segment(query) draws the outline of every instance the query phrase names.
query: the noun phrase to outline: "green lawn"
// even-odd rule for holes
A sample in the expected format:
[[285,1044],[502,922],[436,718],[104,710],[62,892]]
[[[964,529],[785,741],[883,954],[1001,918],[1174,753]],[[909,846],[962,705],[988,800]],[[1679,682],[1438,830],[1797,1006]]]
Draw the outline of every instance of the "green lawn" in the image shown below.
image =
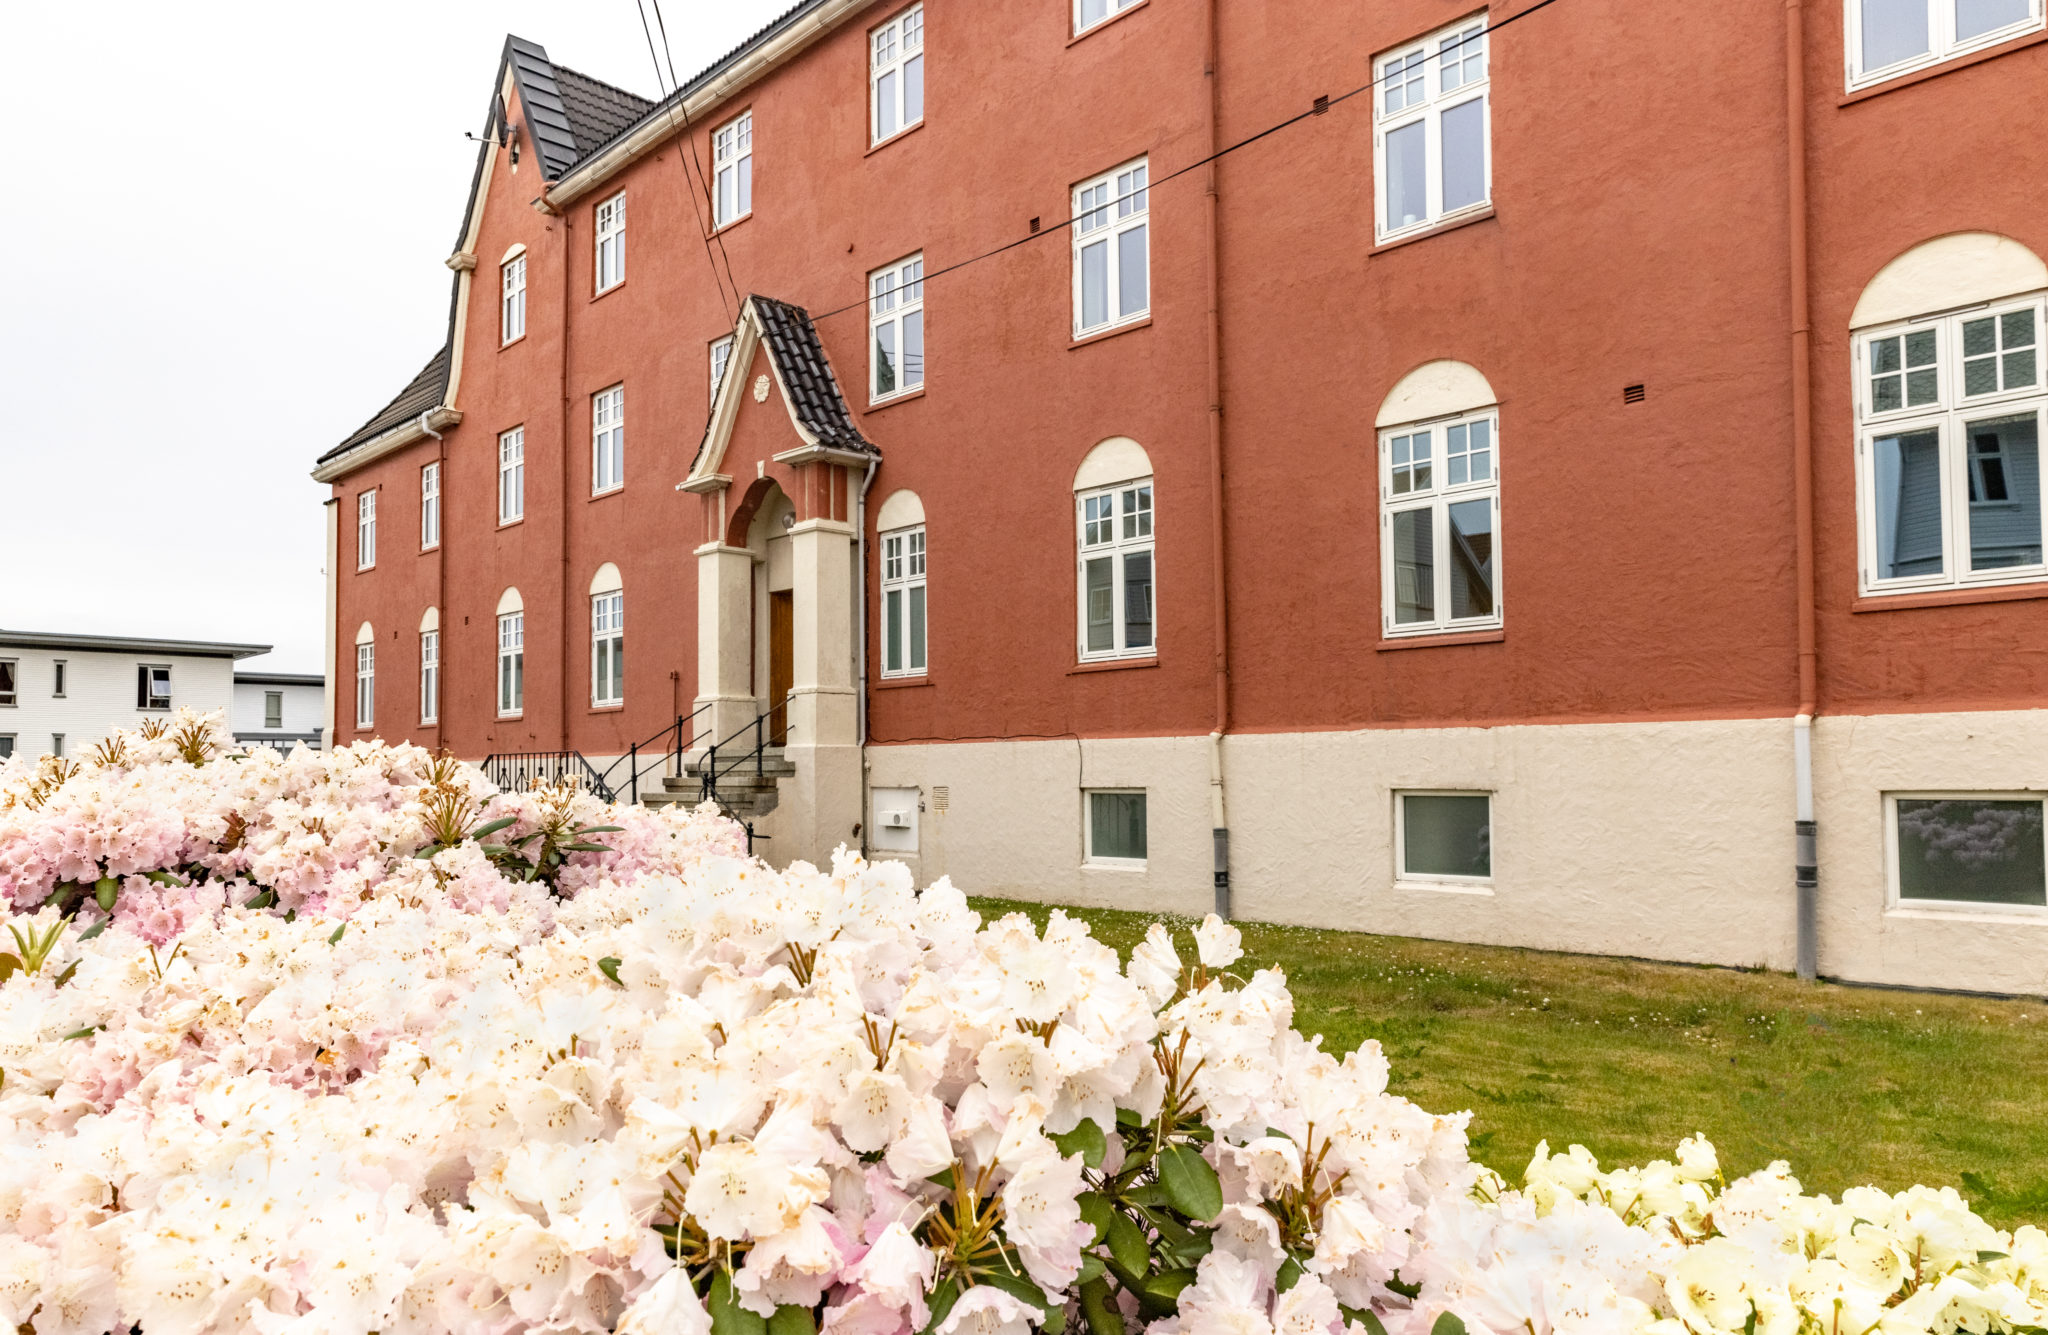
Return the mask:
[[[1247,956],[1239,968],[1284,967],[1297,1003],[1297,1027],[1337,1054],[1377,1038],[1392,1066],[1391,1089],[1434,1112],[1472,1109],[1474,1155],[1517,1184],[1538,1140],[1584,1144],[1609,1166],[1671,1157],[1681,1137],[1703,1131],[1715,1144],[1729,1178],[1784,1157],[1809,1191],[1837,1194],[1848,1186],[1956,1185],[1996,1225],[2048,1221],[2048,1118],[2038,1105],[2048,1081],[2048,1004],[1800,983],[1789,976],[1240,923]],[[1126,953],[1153,918],[1123,911],[1068,910],[1091,924],[1098,938]],[[1047,906],[977,899],[985,916],[1022,910],[1043,923]],[[1193,958],[1185,931],[1176,933],[1183,958]]]

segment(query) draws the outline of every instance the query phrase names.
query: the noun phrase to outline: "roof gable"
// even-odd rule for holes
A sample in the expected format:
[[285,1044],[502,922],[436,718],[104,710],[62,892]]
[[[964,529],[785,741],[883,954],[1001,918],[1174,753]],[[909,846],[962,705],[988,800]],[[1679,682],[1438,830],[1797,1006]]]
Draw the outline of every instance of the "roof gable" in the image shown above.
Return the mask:
[[683,490],[699,490],[724,484],[719,472],[744,398],[752,392],[743,368],[751,366],[757,349],[765,349],[767,363],[800,442],[797,451],[877,458],[881,451],[860,433],[809,315],[803,308],[758,295],[748,296],[734,334],[734,347],[714,400],[711,417]]

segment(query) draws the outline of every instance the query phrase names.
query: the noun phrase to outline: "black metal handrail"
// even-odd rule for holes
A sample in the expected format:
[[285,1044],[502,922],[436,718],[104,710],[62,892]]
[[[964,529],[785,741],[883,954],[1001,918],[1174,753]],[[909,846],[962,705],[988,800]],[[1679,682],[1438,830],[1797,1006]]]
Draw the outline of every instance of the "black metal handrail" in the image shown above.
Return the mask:
[[[500,788],[529,787],[535,782],[553,782],[573,776],[608,803],[618,801],[621,789],[626,791],[630,803],[639,803],[639,779],[658,766],[673,764],[678,777],[684,772],[685,756],[709,731],[692,731],[693,724],[712,707],[706,703],[645,741],[636,743],[604,770],[599,772],[581,752],[571,750],[494,754],[485,758],[481,766]],[[657,758],[642,764],[643,753]]]
[[616,801],[615,793],[580,752],[569,750],[538,752],[493,754],[485,758],[480,767],[501,790],[514,791],[530,788],[540,783],[553,783],[572,778],[583,783],[594,793],[607,802]]
[[[700,769],[700,791],[704,799],[719,801],[717,787],[719,779],[734,772],[750,760],[754,762],[757,778],[765,776],[765,753],[768,747],[770,732],[766,721],[778,714],[785,714],[784,726],[786,730],[787,699],[759,714],[750,722],[708,748]],[[748,751],[720,768],[718,752],[749,732],[754,733],[754,744]]]
[[[710,730],[692,731],[696,721],[714,707],[708,703],[685,716],[679,716],[674,723],[647,740],[633,744],[626,755],[619,757],[600,776],[614,792],[623,785],[629,793],[629,801],[636,804],[639,800],[639,778],[657,767],[673,763],[676,776],[682,777],[686,755]],[[659,758],[642,765],[640,758],[643,752]],[[613,778],[622,764],[628,768],[622,778]]]

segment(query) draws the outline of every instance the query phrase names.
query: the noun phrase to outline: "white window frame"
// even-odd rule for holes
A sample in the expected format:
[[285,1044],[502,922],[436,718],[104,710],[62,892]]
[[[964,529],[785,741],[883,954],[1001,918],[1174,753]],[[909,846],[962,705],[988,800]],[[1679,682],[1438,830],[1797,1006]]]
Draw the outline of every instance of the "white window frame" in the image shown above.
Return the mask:
[[[617,589],[591,596],[591,703],[593,707],[611,707],[624,705],[623,674],[624,629],[623,624],[623,592]],[[616,685],[616,691],[606,691],[607,685]]]
[[[148,711],[168,711],[174,706],[172,665],[155,663],[140,663],[138,667],[138,709]],[[157,693],[158,674],[161,674],[163,692]]]
[[[1969,480],[1976,467],[1964,432],[1973,421],[2035,414],[2038,460],[2048,462],[2048,295],[2035,293],[1858,331],[1851,342],[1857,424],[1856,446],[1859,543],[1859,594],[1869,597],[1957,589],[2036,583],[2048,580],[2048,532],[2043,533],[2043,563],[1970,571],[1970,514],[1975,507],[2017,504],[2009,501],[1970,501]],[[1925,430],[1939,433],[1943,573],[1881,579],[1875,441]],[[2034,312],[2035,381],[2032,385],[1964,396],[1964,324],[2025,310]],[[1930,329],[1935,333],[1936,400],[1882,411],[1875,406],[1874,344]],[[2044,528],[2048,530],[2048,474],[2040,478]],[[1902,384],[1901,400],[1911,397]]]
[[[880,534],[881,582],[882,677],[887,678],[920,678],[928,675],[930,614],[927,578],[928,553],[926,528],[922,524]],[[913,639],[910,610],[915,594],[924,595],[921,635]],[[892,619],[890,597],[898,597],[900,611]]]
[[441,464],[437,461],[423,465],[421,472],[421,551],[429,551],[440,545],[440,500]]
[[728,367],[737,337],[730,334],[712,341],[709,346],[710,398],[715,402],[724,373]]
[[372,569],[376,563],[376,520],[377,488],[372,488],[358,494],[358,571]]
[[623,488],[624,428],[623,384],[617,384],[600,391],[592,396],[592,495],[602,495]]
[[1955,32],[1955,0],[1924,0],[1929,10],[1929,49],[1927,53],[1868,70],[1862,67],[1862,20],[1864,0],[1844,0],[1845,66],[1847,91],[1854,91],[1902,77],[2011,40],[2044,27],[2044,0],[2030,0],[2030,13],[2027,18],[1969,39],[1957,39]]
[[594,269],[595,291],[602,294],[623,282],[625,277],[624,258],[626,220],[626,194],[622,191],[596,206],[594,213]]
[[263,727],[267,730],[282,730],[284,726],[284,692],[280,690],[264,691],[264,718]]
[[1904,790],[1885,793],[1883,802],[1887,910],[1913,913],[2017,916],[2040,919],[2048,917],[2048,906],[1960,900],[1906,899],[1901,892],[1898,816],[1897,804],[1900,800],[2033,802],[2044,806],[2044,818],[2048,818],[2048,792],[2020,790],[1930,791]]
[[356,705],[355,727],[359,730],[373,729],[375,724],[374,711],[375,647],[374,642],[356,645],[355,701]]
[[498,496],[498,522],[501,527],[522,520],[524,515],[524,431],[522,425],[503,433],[499,437]]
[[5,670],[5,689],[0,691],[0,708],[18,708],[20,691],[19,660],[14,658],[0,658],[0,668]]
[[52,663],[53,672],[52,681],[52,698],[62,699],[68,696],[68,659],[54,659]]
[[750,108],[712,132],[712,152],[714,164],[714,227],[723,228],[750,216],[752,209],[752,113]]
[[435,724],[438,720],[438,687],[440,663],[439,645],[440,631],[434,630],[420,632],[420,720],[423,725]]
[[[1072,0],[1072,12],[1075,35],[1091,30],[1121,13],[1140,4],[1143,0]],[[1104,11],[1093,18],[1087,17],[1089,9],[1097,5]]]
[[523,252],[505,261],[501,268],[501,346],[508,345],[524,337],[526,332],[527,257]]
[[1411,797],[1484,797],[1487,801],[1487,826],[1489,838],[1489,862],[1490,868],[1496,848],[1492,841],[1492,803],[1498,795],[1491,789],[1397,789],[1393,791],[1394,857],[1394,879],[1396,884],[1490,892],[1496,880],[1491,871],[1485,876],[1467,876],[1445,873],[1410,872],[1406,862],[1405,799]]
[[51,756],[61,759],[66,757],[66,733],[52,733]]
[[[1081,663],[1157,657],[1160,624],[1159,601],[1160,572],[1156,549],[1158,516],[1155,481],[1149,476],[1076,493],[1077,583],[1077,655]],[[1130,646],[1124,570],[1127,557],[1143,552],[1151,556],[1151,642],[1141,646]],[[1112,648],[1105,650],[1089,650],[1088,564],[1105,556],[1112,560]],[[1110,505],[1109,517],[1090,519],[1090,503],[1107,498]],[[1104,539],[1099,528],[1091,535],[1091,525],[1110,524],[1110,536]]]
[[[921,251],[871,273],[868,278],[870,326],[870,402],[878,403],[923,389],[925,383],[924,258]],[[883,349],[885,338],[894,357],[895,385],[886,390],[882,387]],[[918,348],[917,364],[913,371],[907,350],[914,329]]]
[[[871,144],[879,144],[923,122],[924,5],[915,3],[869,32]],[[914,118],[910,113],[909,86],[912,66],[916,67],[919,92]],[[893,120],[893,128],[883,129],[885,122]],[[893,82],[885,90],[884,83],[893,76]]]
[[[1150,834],[1149,823],[1150,813],[1149,792],[1146,788],[1102,787],[1082,789],[1082,817],[1084,829],[1083,867],[1095,869],[1133,871],[1146,871],[1149,861]],[[1095,833],[1093,817],[1093,798],[1096,794],[1115,795],[1137,795],[1145,797],[1145,833],[1148,858],[1132,858],[1098,855],[1095,851]]]
[[[1149,228],[1149,159],[1141,156],[1074,186],[1071,195],[1073,334],[1077,339],[1150,318],[1150,261],[1152,234]],[[1131,310],[1122,309],[1123,235],[1143,230],[1145,301]],[[1094,323],[1086,322],[1085,253],[1099,244],[1104,246],[1104,318]]]
[[[1482,11],[1376,56],[1374,63],[1375,236],[1381,242],[1424,231],[1490,208],[1494,156],[1491,141],[1490,57],[1486,13]],[[1444,206],[1443,116],[1476,100],[1481,102],[1482,198],[1447,210]],[[1425,216],[1413,222],[1394,223],[1390,216],[1387,141],[1390,134],[1417,123],[1425,124]],[[1457,81],[1446,89],[1446,70],[1456,68]],[[1468,76],[1476,43],[1479,72]],[[1446,54],[1455,47],[1457,54],[1447,61]]]
[[[1382,428],[1379,437],[1380,552],[1383,638],[1394,639],[1498,629],[1504,625],[1502,510],[1500,498],[1501,440],[1498,407],[1492,406],[1456,415]],[[1450,614],[1450,506],[1484,498],[1492,501],[1493,611],[1487,616],[1455,618]],[[1430,622],[1398,623],[1397,576],[1394,547],[1394,518],[1397,514],[1425,508],[1432,511],[1432,602],[1437,614]],[[1450,481],[1448,443],[1453,428],[1466,428],[1467,460],[1477,451],[1470,446],[1472,425],[1487,423],[1489,477],[1457,483]],[[1431,476],[1427,490],[1394,491],[1394,442],[1428,432]]]
[[497,717],[502,719],[517,718],[523,716],[524,614],[522,610],[500,615],[498,619],[497,690]]

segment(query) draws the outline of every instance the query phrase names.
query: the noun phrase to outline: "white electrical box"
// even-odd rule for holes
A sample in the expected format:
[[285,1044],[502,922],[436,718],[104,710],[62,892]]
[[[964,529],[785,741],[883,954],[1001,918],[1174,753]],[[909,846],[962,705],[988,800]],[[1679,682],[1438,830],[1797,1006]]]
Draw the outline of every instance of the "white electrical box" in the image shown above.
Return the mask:
[[919,788],[876,788],[871,790],[870,805],[872,824],[869,847],[878,854],[916,854],[919,850],[919,817],[922,806],[922,794]]

